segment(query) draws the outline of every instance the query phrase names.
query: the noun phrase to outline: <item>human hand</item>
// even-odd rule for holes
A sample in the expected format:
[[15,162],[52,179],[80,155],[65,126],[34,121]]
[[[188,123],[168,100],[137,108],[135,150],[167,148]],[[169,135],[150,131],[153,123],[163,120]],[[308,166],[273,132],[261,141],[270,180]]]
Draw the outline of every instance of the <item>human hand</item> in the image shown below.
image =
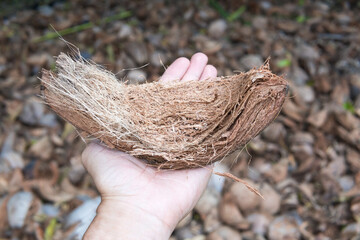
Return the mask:
[[[82,155],[83,164],[93,179],[97,188],[101,195],[102,201],[97,211],[97,215],[85,234],[84,239],[168,239],[179,221],[195,206],[206,186],[211,174],[211,168],[203,168],[184,170],[159,170],[149,167],[143,162],[128,154],[118,151],[109,149],[96,143],[92,143],[87,146]],[[160,80],[165,82],[178,79],[182,81],[197,80],[204,80],[217,76],[217,71],[215,67],[207,64],[208,57],[200,52],[192,56],[191,61],[186,58],[179,58],[168,67]]]

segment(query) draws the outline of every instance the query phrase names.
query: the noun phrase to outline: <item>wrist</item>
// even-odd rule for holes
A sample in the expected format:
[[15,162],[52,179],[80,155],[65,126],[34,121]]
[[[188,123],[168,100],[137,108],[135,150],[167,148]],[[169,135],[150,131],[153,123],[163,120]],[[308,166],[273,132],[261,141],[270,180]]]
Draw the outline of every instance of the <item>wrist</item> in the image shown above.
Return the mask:
[[164,220],[140,208],[119,201],[103,199],[97,210],[97,215],[89,227],[84,236],[84,240],[101,239],[144,239],[148,240],[157,239],[169,239],[170,236],[175,226],[170,225]]

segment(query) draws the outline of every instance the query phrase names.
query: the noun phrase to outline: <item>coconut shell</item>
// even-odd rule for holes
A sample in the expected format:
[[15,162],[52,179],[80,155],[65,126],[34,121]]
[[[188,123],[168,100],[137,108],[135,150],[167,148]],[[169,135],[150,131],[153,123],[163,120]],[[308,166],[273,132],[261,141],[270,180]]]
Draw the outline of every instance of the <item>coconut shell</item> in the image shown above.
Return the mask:
[[182,81],[154,82],[137,85],[128,85],[124,82],[118,80],[115,75],[94,64],[79,58],[74,58],[62,53],[58,57],[56,63],[56,72],[43,70],[41,79],[42,85],[42,95],[46,103],[60,116],[88,136],[98,138],[108,146],[128,153],[145,161],[148,165],[161,169],[184,169],[202,167],[220,160],[232,152],[242,147],[263,130],[278,114],[284,102],[288,87],[287,82],[282,78],[270,72],[268,63],[258,69],[230,76],[213,78],[205,81]]

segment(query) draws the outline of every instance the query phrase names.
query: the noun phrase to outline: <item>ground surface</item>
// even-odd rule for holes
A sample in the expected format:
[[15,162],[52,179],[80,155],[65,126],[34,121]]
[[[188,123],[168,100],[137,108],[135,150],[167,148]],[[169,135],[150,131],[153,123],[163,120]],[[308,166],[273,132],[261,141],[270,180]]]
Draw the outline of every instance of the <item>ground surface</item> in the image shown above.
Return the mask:
[[[39,72],[41,68],[54,68],[54,57],[61,52],[69,52],[68,46],[53,33],[50,24],[67,40],[79,47],[84,57],[91,59],[132,82],[143,82],[144,77],[153,80],[158,79],[166,66],[179,56],[189,56],[201,50],[209,56],[209,62],[217,67],[219,75],[230,75],[235,70],[243,71],[262,64],[271,55],[271,67],[273,71],[286,77],[291,85],[290,94],[280,115],[262,134],[248,144],[247,148],[228,157],[217,167],[256,184],[265,197],[265,201],[253,195],[240,184],[229,180],[224,181],[214,178],[194,211],[180,223],[173,235],[173,239],[360,239],[360,7],[358,1],[247,1],[146,1],[39,1],[35,0],[24,3],[7,1],[1,2],[0,46],[0,239],[75,239],[82,234],[91,220],[99,200],[92,181],[81,165],[80,156],[84,145],[72,126],[59,119],[39,101]],[[145,65],[145,67],[131,71],[123,69],[136,68]]]

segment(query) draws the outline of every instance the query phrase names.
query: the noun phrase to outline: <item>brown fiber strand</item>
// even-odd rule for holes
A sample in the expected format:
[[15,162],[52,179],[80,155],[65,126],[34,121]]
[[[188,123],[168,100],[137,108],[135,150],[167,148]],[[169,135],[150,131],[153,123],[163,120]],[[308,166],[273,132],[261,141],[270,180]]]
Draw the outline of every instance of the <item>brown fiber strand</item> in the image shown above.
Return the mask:
[[252,192],[259,196],[263,199],[264,199],[264,198],[260,192],[255,188],[250,185],[245,181],[237,177],[230,173],[224,173],[216,172],[212,172],[215,174],[220,176],[227,177],[235,181],[239,182],[243,184]]
[[118,80],[113,73],[107,71],[95,64],[87,61],[78,56],[71,57],[61,52],[56,61],[56,71],[43,70],[41,79],[42,87],[42,95],[46,103],[61,117],[75,126],[85,136],[98,138],[108,146],[128,153],[145,161],[148,165],[162,169],[185,169],[205,166],[220,160],[225,156],[242,147],[263,130],[278,114],[284,102],[288,87],[287,82],[282,78],[270,72],[268,61],[262,67],[231,76],[219,77],[204,81],[189,81],[185,82],[177,80],[166,82],[153,82],[140,85],[129,85]]

